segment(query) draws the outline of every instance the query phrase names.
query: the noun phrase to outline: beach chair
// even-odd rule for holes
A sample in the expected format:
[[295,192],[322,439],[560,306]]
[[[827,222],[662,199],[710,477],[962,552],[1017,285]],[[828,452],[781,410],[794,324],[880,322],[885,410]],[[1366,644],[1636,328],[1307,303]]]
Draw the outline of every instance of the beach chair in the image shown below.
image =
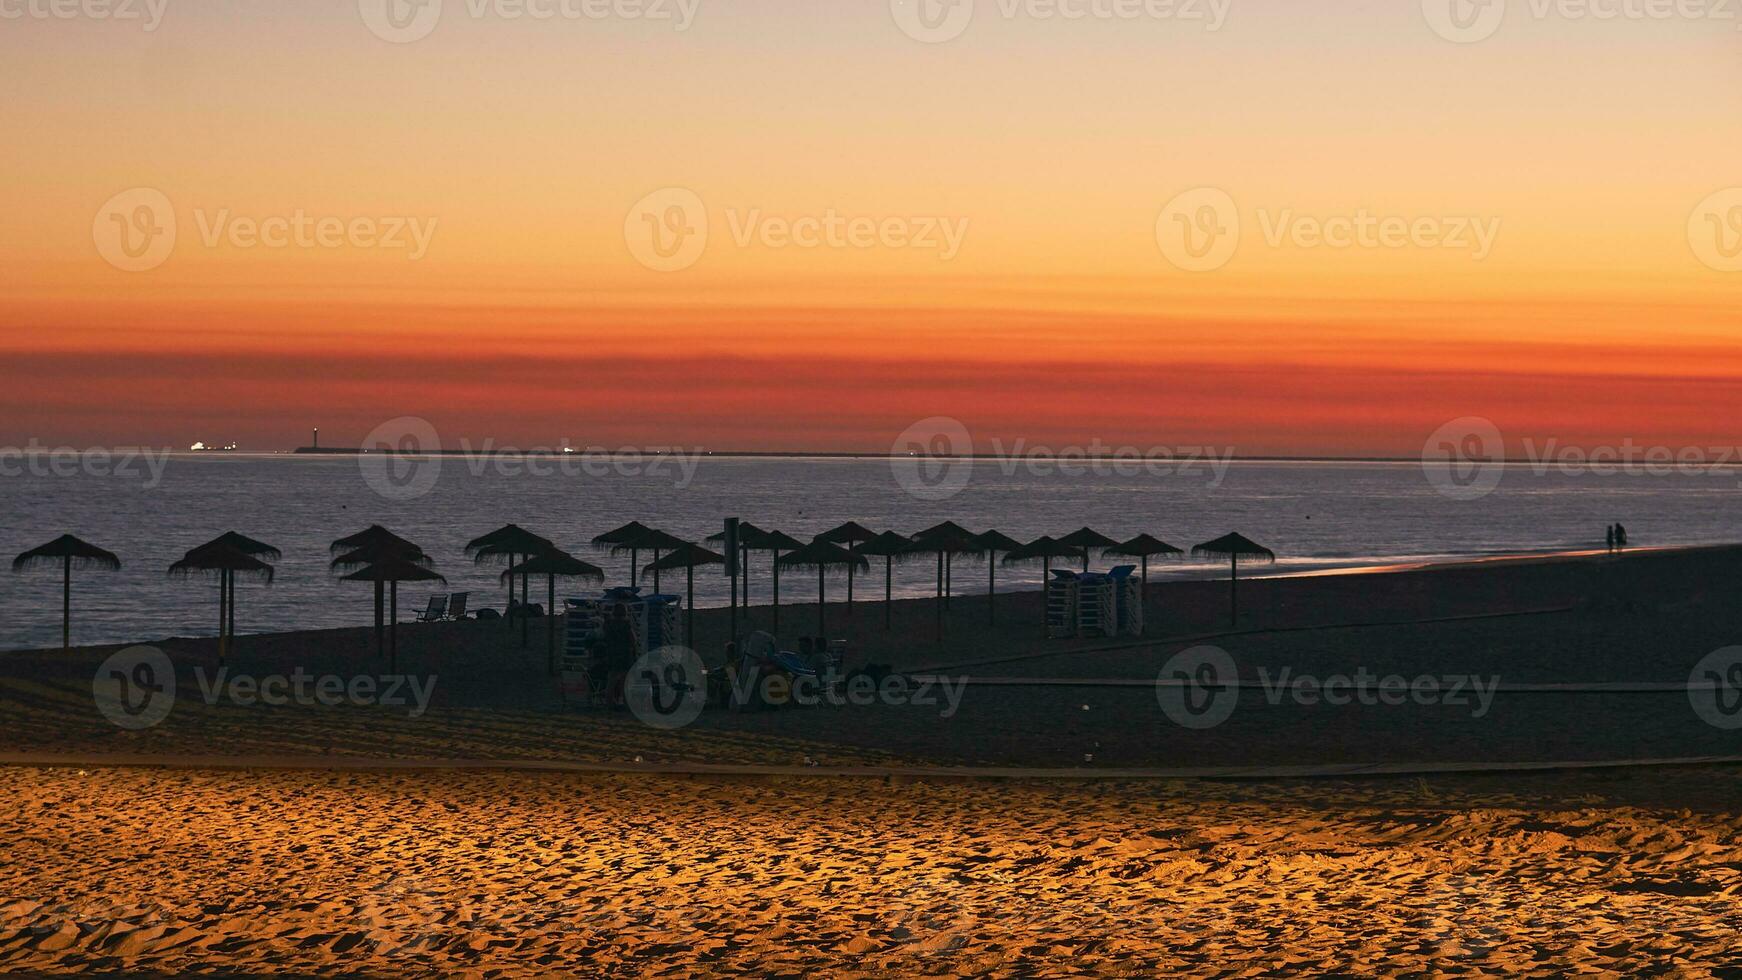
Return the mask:
[[441,621],[446,615],[448,604],[448,597],[445,593],[430,596],[427,608],[417,616],[415,622],[424,623]]
[[447,613],[447,619],[455,621],[466,619],[469,599],[469,592],[453,593],[449,598]]

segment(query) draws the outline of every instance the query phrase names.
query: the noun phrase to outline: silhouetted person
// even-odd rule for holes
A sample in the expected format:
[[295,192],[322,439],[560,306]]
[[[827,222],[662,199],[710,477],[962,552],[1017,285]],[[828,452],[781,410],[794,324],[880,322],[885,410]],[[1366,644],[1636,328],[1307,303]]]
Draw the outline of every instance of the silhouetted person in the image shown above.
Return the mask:
[[613,606],[611,614],[605,625],[600,645],[600,652],[606,668],[607,678],[606,690],[609,701],[614,704],[621,701],[625,679],[634,661],[634,635],[623,605]]
[[1606,550],[1611,554],[1615,552],[1616,546],[1616,530],[1615,525],[1609,525],[1606,529]]
[[1627,532],[1625,526],[1618,522],[1615,526],[1617,551],[1624,551],[1627,546]]

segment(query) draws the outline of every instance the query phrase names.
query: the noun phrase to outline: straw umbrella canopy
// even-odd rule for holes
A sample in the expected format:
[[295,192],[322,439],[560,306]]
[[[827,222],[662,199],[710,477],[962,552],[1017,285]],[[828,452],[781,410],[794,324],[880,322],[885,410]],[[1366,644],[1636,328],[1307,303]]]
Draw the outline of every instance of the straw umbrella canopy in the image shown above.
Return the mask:
[[767,551],[772,555],[772,588],[773,630],[778,635],[779,628],[780,606],[779,589],[782,552],[796,551],[805,547],[804,543],[778,530],[764,530],[752,535],[748,540],[747,551]]
[[445,578],[427,567],[405,557],[390,555],[384,555],[380,560],[344,577],[342,581],[369,582],[386,585],[389,590],[389,606],[391,617],[389,633],[389,648],[390,670],[396,670],[397,660],[397,585],[401,582],[434,582],[447,583]]
[[[464,552],[478,564],[502,563],[512,566],[530,557],[543,554],[555,549],[554,543],[515,524],[509,524],[497,530],[468,542]],[[504,611],[508,625],[512,629],[514,604],[513,578],[506,580],[509,588],[508,605]],[[520,581],[520,599],[522,607],[529,605],[527,576],[521,576]],[[525,621],[530,617],[522,614],[522,648],[527,645],[529,624]]]
[[172,578],[215,577],[220,584],[219,639],[219,666],[223,665],[227,655],[233,618],[231,611],[233,583],[237,576],[253,577],[270,584],[276,571],[267,563],[226,544],[215,543],[190,550],[168,569]]
[[1232,534],[1195,546],[1192,550],[1192,556],[1208,558],[1229,558],[1231,567],[1230,612],[1230,625],[1237,625],[1238,619],[1237,587],[1239,561],[1244,558],[1251,562],[1274,563],[1276,559],[1274,552],[1237,533]]
[[725,560],[723,556],[698,545],[686,543],[679,548],[671,550],[662,558],[645,568],[656,572],[682,569],[686,572],[687,584],[686,607],[686,640],[693,648],[695,644],[694,625],[695,604],[694,599],[694,568],[705,565],[723,564]]
[[[434,563],[418,545],[395,535],[371,538],[368,543],[332,558],[330,568],[333,573],[341,575],[369,566],[391,556],[428,567]],[[378,656],[385,653],[386,641],[386,582],[377,581],[375,592],[375,634]]]
[[72,571],[90,568],[111,571],[119,571],[122,564],[115,554],[70,535],[64,535],[39,547],[20,554],[12,561],[12,570],[16,573],[43,567],[60,567],[63,580],[63,651],[70,651],[70,606]]
[[654,593],[660,592],[660,570],[657,566],[662,554],[684,547],[690,543],[658,529],[649,529],[646,533],[628,542],[619,544],[612,549],[612,555],[630,554],[633,560],[638,559],[638,552],[653,551],[654,561],[649,567],[654,570]]
[[[595,550],[615,554],[618,546],[630,543],[654,530],[638,521],[632,521],[627,524],[593,538],[591,544]],[[639,549],[631,548],[630,572],[631,576],[630,584],[634,586],[638,568],[638,557],[636,553]]]
[[[231,530],[194,550],[217,547],[228,547],[266,562],[276,562],[282,558],[282,552],[273,546]],[[227,626],[229,635],[235,636],[235,617],[236,603],[234,589],[234,580],[229,582],[229,617]]]
[[886,566],[885,584],[886,588],[885,607],[885,624],[886,630],[892,627],[892,565],[897,558],[909,555],[914,544],[912,540],[895,532],[884,532],[862,543],[855,549],[855,553],[864,556],[885,556]]
[[826,576],[831,572],[839,572],[849,568],[868,569],[869,565],[866,559],[832,543],[820,541],[814,541],[778,559],[775,565],[799,569],[816,569],[818,578],[818,635],[826,637]]
[[1147,572],[1149,559],[1160,556],[1175,557],[1184,555],[1184,551],[1148,534],[1142,534],[1108,549],[1105,553],[1118,556],[1138,558],[1141,562],[1143,586],[1147,589]]
[[[858,546],[877,538],[877,533],[853,521],[848,521],[818,536],[815,539],[844,546],[851,552],[858,554]],[[854,570],[850,565],[848,574],[847,595],[848,615],[852,617],[854,608]]]
[[957,555],[978,555],[984,553],[984,548],[978,544],[976,535],[951,520],[912,535],[913,545],[910,550],[915,556],[936,555],[938,560],[938,593],[943,606],[947,607],[952,594],[953,562]]
[[555,602],[555,584],[558,577],[603,583],[605,577],[603,569],[558,550],[553,550],[516,566],[511,566],[502,573],[503,580],[510,582],[516,574],[524,581],[527,576],[545,575],[548,581],[547,669],[553,676],[556,672],[556,634],[557,612]]
[[1069,546],[1051,536],[1043,536],[1010,552],[1003,560],[1003,564],[1010,566],[1042,561],[1043,565],[1043,584],[1050,576],[1050,565],[1053,560],[1076,560],[1083,557],[1084,549]]
[[[379,525],[372,525],[363,531],[334,541],[330,547],[330,554],[341,555],[372,547],[405,546],[416,548],[411,542]],[[385,586],[377,582],[374,596],[375,614],[375,629],[379,648],[384,641],[385,615]]]
[[988,589],[988,624],[995,624],[995,610],[996,572],[999,552],[1010,553],[1022,548],[1021,543],[994,529],[975,536],[976,543],[985,549],[988,559],[989,578]]
[[1091,551],[1100,551],[1117,546],[1119,542],[1088,527],[1085,527],[1058,539],[1062,544],[1083,549],[1083,573],[1087,573],[1089,569],[1089,559]]

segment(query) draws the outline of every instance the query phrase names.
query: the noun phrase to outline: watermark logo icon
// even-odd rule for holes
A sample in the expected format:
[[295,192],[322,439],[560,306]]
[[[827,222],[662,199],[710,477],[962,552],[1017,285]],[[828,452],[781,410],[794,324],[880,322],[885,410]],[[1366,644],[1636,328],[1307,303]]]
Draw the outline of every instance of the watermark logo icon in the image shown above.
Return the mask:
[[155,189],[142,187],[121,192],[108,200],[98,211],[93,224],[93,241],[100,255],[113,267],[125,272],[145,272],[158,268],[169,259],[175,247],[177,236],[177,220],[173,206],[165,194]]
[[1480,43],[1494,36],[1503,25],[1506,15],[1505,0],[1422,0],[1422,11],[1428,23],[1435,33],[1445,40],[1460,44]]
[[975,0],[891,0],[891,12],[898,27],[910,38],[928,44],[944,43],[958,38],[968,29],[975,15]]
[[113,654],[99,666],[93,678],[93,696],[98,711],[112,724],[127,731],[141,731],[160,725],[169,715],[176,701],[176,683],[173,664],[163,650],[148,646],[133,646]]
[[1189,272],[1210,272],[1226,266],[1233,258],[1239,246],[1241,233],[1240,213],[1232,197],[1224,190],[1205,187],[1183,192],[1169,201],[1158,217],[1155,229],[1156,240],[1164,257],[1176,267]]
[[908,494],[918,500],[940,501],[952,498],[966,488],[972,475],[974,443],[968,428],[958,419],[940,416],[918,421],[898,436],[891,448],[891,467],[896,483]]
[[443,0],[358,0],[359,11],[366,26],[380,39],[395,44],[412,43],[428,37],[436,28],[442,16]]
[[1501,432],[1491,420],[1479,417],[1464,417],[1447,423],[1430,436],[1424,445],[1422,459],[1423,472],[1431,486],[1444,497],[1459,501],[1472,501],[1485,497],[1499,487],[1504,474],[1505,443]]
[[416,417],[401,417],[382,424],[370,433],[363,442],[359,463],[365,483],[376,493],[387,500],[402,502],[421,498],[431,492],[437,484],[442,466],[441,441],[438,433],[427,420]]
[[709,216],[704,202],[696,192],[685,188],[671,187],[650,193],[631,208],[625,222],[625,240],[631,253],[642,265],[656,272],[671,273],[688,269],[700,260],[706,248],[709,234]]
[[1715,193],[1700,204],[1690,216],[1688,230],[1690,246],[1700,261],[1712,269],[1722,272],[1742,272],[1742,187],[1734,187]]
[[699,717],[706,703],[707,689],[707,672],[699,657],[693,650],[678,646],[669,646],[644,653],[632,666],[624,681],[624,699],[633,715],[648,726],[663,730],[673,730],[687,727]]
[[1219,726],[1231,717],[1239,702],[1238,671],[1231,655],[1221,648],[1207,645],[1194,647],[1176,654],[1164,665],[1157,678],[1156,695],[1164,714],[1178,726],[1195,730],[1206,730]]
[[1691,705],[1700,718],[1714,727],[1725,730],[1742,730],[1742,646],[1732,646],[1715,651],[1700,662],[1690,675],[1688,691]]

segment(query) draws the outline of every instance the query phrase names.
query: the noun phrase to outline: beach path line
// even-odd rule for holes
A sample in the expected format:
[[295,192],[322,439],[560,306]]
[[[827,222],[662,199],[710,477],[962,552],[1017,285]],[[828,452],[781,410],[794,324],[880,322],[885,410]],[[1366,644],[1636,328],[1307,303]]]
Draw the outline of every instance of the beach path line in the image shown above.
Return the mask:
[[909,677],[944,674],[968,668],[1039,660],[1053,657],[1072,656],[1197,644],[1232,638],[1346,629],[1361,629],[1441,624],[1533,616],[1557,615],[1576,611],[1577,605],[1569,604],[1546,608],[1470,614],[1422,619],[1335,623],[1282,627],[1262,627],[1218,632],[1139,639],[1115,643],[1064,649],[1052,649],[973,660],[922,666],[898,672]]
[[1742,756],[1709,756],[1673,758],[1537,762],[1439,763],[1357,763],[1314,765],[1096,769],[996,767],[849,767],[686,763],[627,763],[521,759],[422,759],[333,756],[81,756],[0,753],[0,767],[96,770],[116,768],[219,771],[256,770],[343,772],[503,772],[729,778],[808,777],[892,780],[1006,780],[1017,779],[1081,781],[1185,780],[1247,781],[1429,776],[1434,775],[1568,771],[1742,765]]

